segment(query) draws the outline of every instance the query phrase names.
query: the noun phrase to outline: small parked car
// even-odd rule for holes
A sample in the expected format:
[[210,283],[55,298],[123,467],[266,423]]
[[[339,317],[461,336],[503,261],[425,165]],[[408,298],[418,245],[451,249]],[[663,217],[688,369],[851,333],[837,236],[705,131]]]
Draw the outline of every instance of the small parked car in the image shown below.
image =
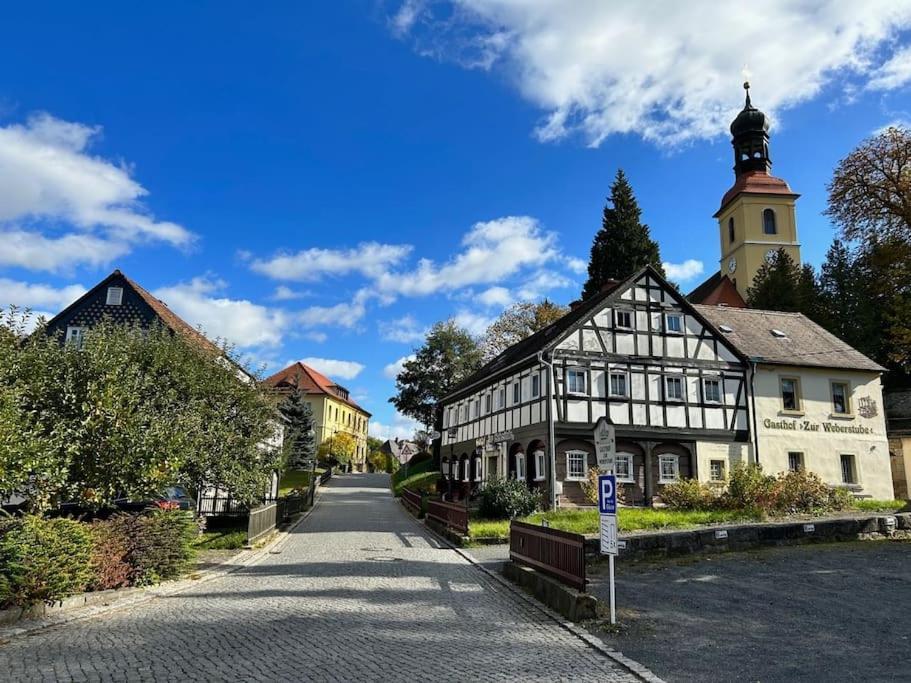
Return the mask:
[[159,496],[151,497],[147,499],[138,501],[125,498],[114,500],[115,504],[119,509],[127,511],[140,511],[150,508],[190,510],[195,510],[195,499],[191,497],[183,486],[171,486],[164,489]]

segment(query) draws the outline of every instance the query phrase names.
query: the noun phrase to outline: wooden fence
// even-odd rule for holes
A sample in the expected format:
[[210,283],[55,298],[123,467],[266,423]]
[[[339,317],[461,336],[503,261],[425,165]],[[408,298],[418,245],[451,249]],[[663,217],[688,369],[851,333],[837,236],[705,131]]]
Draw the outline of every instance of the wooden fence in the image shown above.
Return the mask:
[[423,509],[423,498],[421,493],[413,491],[409,489],[403,489],[401,496],[401,501],[407,507],[417,516],[421,516]]
[[251,510],[249,512],[248,522],[247,545],[251,546],[266,535],[275,528],[278,520],[279,505],[273,502]]
[[427,500],[425,504],[425,516],[463,536],[468,535],[469,523],[469,514],[466,506],[432,500]]
[[516,521],[512,521],[510,527],[510,559],[514,562],[528,566],[547,574],[572,587],[584,592],[586,584],[585,539],[582,535]]

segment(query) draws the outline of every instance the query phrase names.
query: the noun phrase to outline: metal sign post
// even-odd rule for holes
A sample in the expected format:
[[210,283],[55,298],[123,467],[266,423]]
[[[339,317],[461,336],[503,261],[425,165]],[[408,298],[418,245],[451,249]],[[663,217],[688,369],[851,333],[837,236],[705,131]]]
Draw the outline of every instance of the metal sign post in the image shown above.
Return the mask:
[[616,487],[616,479],[614,474],[607,474],[598,476],[598,501],[600,517],[600,552],[609,556],[609,581],[611,620],[612,625],[616,624],[615,577],[614,572],[614,559],[618,552],[618,543]]
[[615,473],[616,435],[615,427],[611,424],[606,417],[600,417],[596,424],[594,431],[594,440],[596,453],[597,465],[600,470],[611,474]]

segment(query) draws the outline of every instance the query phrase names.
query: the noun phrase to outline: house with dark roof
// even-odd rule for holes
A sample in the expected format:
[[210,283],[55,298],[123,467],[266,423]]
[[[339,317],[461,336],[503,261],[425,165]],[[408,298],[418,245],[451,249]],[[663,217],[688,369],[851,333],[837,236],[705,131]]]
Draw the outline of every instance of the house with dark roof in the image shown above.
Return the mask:
[[616,473],[622,498],[631,504],[650,504],[659,499],[664,486],[687,476],[721,484],[735,463],[756,461],[771,473],[803,468],[814,471],[828,484],[847,488],[860,497],[892,498],[892,489],[880,383],[881,367],[800,314],[691,304],[649,266],[624,281],[611,283],[590,299],[576,303],[565,317],[506,350],[459,385],[442,400],[440,455],[442,472],[452,497],[466,497],[492,476],[522,479],[559,505],[588,504],[581,487],[595,463],[594,430],[599,418],[605,417],[616,430]]
[[911,388],[900,388],[887,392],[884,397],[894,487],[896,498],[911,499]]
[[859,497],[893,499],[893,486],[881,378],[884,368],[801,314],[721,306],[695,305],[695,309],[746,358],[748,368],[753,458],[771,473],[802,469],[814,472],[830,485],[845,487]]
[[339,433],[347,433],[355,439],[356,446],[352,464],[355,470],[364,471],[366,467],[368,427],[371,414],[352,399],[348,389],[330,379],[315,369],[301,362],[295,362],[264,380],[266,384],[281,392],[291,391],[295,386],[304,393],[313,413],[317,444],[331,443]]
[[569,313],[555,323],[511,347],[455,388],[442,402],[441,463],[457,495],[470,495],[472,488],[492,476],[517,478],[549,495],[558,505],[587,504],[582,487],[596,461],[592,430],[599,418],[605,417],[616,427],[617,477],[625,501],[648,505],[665,485],[685,477],[714,477],[713,458],[729,462],[749,459],[750,451],[746,360],[729,341],[650,266],[624,281],[611,283],[589,299],[574,305]]

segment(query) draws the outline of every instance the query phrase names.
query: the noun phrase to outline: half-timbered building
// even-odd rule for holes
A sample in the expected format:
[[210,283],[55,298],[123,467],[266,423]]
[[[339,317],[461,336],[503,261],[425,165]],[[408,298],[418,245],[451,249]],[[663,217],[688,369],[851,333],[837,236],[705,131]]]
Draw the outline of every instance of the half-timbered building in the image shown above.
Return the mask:
[[574,305],[565,317],[510,348],[467,379],[442,401],[441,464],[458,496],[491,476],[518,478],[554,497],[555,504],[586,503],[581,485],[596,462],[592,437],[595,422],[604,415],[617,427],[617,475],[628,503],[650,503],[664,485],[684,477],[703,476],[720,453],[726,461],[747,457],[749,434],[745,359],[655,270],[648,266],[624,282],[612,282],[598,294]]

